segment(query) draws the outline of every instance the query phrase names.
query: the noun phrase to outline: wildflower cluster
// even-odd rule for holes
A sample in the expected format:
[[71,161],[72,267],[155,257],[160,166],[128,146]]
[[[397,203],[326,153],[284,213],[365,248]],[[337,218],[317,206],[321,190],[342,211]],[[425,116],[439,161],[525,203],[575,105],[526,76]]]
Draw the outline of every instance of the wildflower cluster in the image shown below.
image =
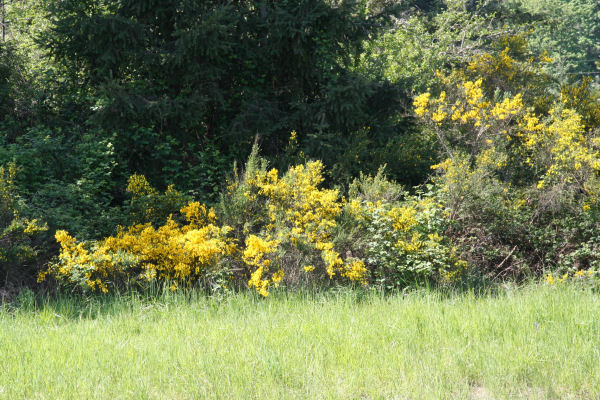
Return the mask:
[[549,285],[557,285],[568,282],[589,282],[594,280],[597,276],[597,271],[591,270],[578,270],[573,273],[568,272],[563,274],[558,274],[556,275],[550,272],[545,275],[544,278],[545,283]]
[[64,284],[78,285],[85,290],[99,290],[106,293],[111,286],[124,282],[140,283],[156,279],[170,282],[174,291],[179,285],[189,285],[204,278],[219,264],[222,259],[235,253],[236,247],[232,240],[226,237],[230,228],[217,226],[213,209],[208,211],[204,205],[194,202],[181,209],[181,213],[185,215],[186,223],[179,225],[170,216],[165,224],[157,228],[153,227],[150,223],[134,225],[98,242],[78,242],[65,231],[57,231],[56,238],[61,247],[58,260],[50,265],[49,269],[39,274],[39,281],[44,280],[47,275],[51,275]]

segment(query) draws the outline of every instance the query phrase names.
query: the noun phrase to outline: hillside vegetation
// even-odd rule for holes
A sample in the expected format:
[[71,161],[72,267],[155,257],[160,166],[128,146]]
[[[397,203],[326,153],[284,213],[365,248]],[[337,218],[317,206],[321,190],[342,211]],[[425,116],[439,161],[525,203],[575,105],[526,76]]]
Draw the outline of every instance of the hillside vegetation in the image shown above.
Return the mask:
[[211,295],[249,289],[266,298],[277,286],[292,290],[346,287],[393,290],[425,286],[443,288],[535,279],[553,283],[576,280],[597,281],[600,257],[600,88],[600,4],[591,0],[498,1],[294,0],[275,1],[149,0],[6,1],[2,13],[3,38],[0,44],[0,279],[3,297],[13,297],[25,286],[44,293],[114,293],[160,286],[172,291],[195,288]]

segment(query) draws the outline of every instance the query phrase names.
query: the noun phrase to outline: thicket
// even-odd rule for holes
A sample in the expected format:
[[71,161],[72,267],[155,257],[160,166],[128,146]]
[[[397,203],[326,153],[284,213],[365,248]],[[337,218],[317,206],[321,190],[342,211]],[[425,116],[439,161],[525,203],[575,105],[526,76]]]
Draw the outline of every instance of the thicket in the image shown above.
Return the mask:
[[380,284],[387,288],[398,288],[435,281],[448,283],[458,279],[467,266],[444,233],[445,220],[443,206],[429,194],[409,195],[400,186],[387,180],[381,171],[374,177],[361,177],[353,182],[348,201],[337,190],[323,188],[323,164],[317,160],[294,166],[282,175],[275,169],[268,169],[265,160],[258,157],[256,145],[243,172],[231,181],[216,208],[209,208],[198,202],[190,202],[159,224],[149,221],[157,212],[156,205],[167,204],[175,208],[180,197],[171,187],[161,197],[164,203],[149,198],[157,194],[144,177],[136,175],[130,178],[128,189],[139,203],[144,204],[139,222],[127,227],[122,227],[117,234],[98,241],[79,241],[64,230],[56,231],[56,239],[61,247],[59,256],[39,276],[39,282],[51,276],[64,286],[85,291],[96,290],[104,292],[128,285],[145,286],[152,282],[167,283],[172,290],[182,287],[199,286],[206,290],[225,290],[246,285],[266,297],[270,288],[284,283],[287,287],[320,286],[330,283]]
[[373,285],[390,289],[422,284],[448,285],[475,279],[519,279],[551,273],[591,277],[598,268],[600,181],[598,51],[597,3],[590,1],[543,0],[547,7],[528,1],[352,1],[307,0],[222,2],[190,0],[62,1],[31,0],[5,3],[5,39],[0,45],[0,151],[3,233],[0,246],[3,285],[33,284],[37,280],[81,291],[106,291],[160,284],[218,290],[252,287],[264,296],[275,286]]

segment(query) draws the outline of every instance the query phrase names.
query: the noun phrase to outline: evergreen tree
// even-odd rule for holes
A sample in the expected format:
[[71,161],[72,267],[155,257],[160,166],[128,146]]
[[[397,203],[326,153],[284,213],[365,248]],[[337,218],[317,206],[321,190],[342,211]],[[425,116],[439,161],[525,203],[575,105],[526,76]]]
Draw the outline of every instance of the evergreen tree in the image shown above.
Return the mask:
[[66,67],[80,104],[85,103],[85,121],[106,130],[118,132],[116,148],[127,162],[130,170],[144,173],[157,183],[175,182],[185,187],[200,187],[209,193],[222,181],[219,171],[229,169],[232,158],[245,158],[257,134],[266,156],[281,155],[292,130],[297,131],[300,142],[311,142],[306,148],[310,156],[318,156],[334,164],[341,146],[349,145],[343,138],[366,126],[373,128],[387,124],[395,112],[397,92],[351,70],[366,41],[389,21],[391,9],[384,7],[373,13],[363,4],[353,0],[332,3],[325,0],[265,0],[224,2],[215,0],[116,0],[94,1],[67,0],[54,3],[51,9],[53,25],[41,40],[57,61]]

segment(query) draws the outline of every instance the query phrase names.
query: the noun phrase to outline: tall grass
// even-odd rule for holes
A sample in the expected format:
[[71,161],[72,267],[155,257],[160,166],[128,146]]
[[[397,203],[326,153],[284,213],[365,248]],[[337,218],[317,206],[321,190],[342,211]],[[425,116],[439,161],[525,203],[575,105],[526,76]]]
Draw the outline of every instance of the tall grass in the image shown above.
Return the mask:
[[33,296],[22,295],[17,306],[4,306],[0,313],[0,398],[91,399],[302,398],[374,399],[379,398],[421,399],[554,398],[598,398],[600,394],[600,301],[596,292],[571,286],[551,287],[533,286],[481,295],[470,293],[448,295],[427,291],[391,296],[357,292],[306,294],[274,293],[266,300],[247,293],[212,299],[190,293],[170,295],[149,299],[135,295],[86,299],[67,297],[36,303]]

